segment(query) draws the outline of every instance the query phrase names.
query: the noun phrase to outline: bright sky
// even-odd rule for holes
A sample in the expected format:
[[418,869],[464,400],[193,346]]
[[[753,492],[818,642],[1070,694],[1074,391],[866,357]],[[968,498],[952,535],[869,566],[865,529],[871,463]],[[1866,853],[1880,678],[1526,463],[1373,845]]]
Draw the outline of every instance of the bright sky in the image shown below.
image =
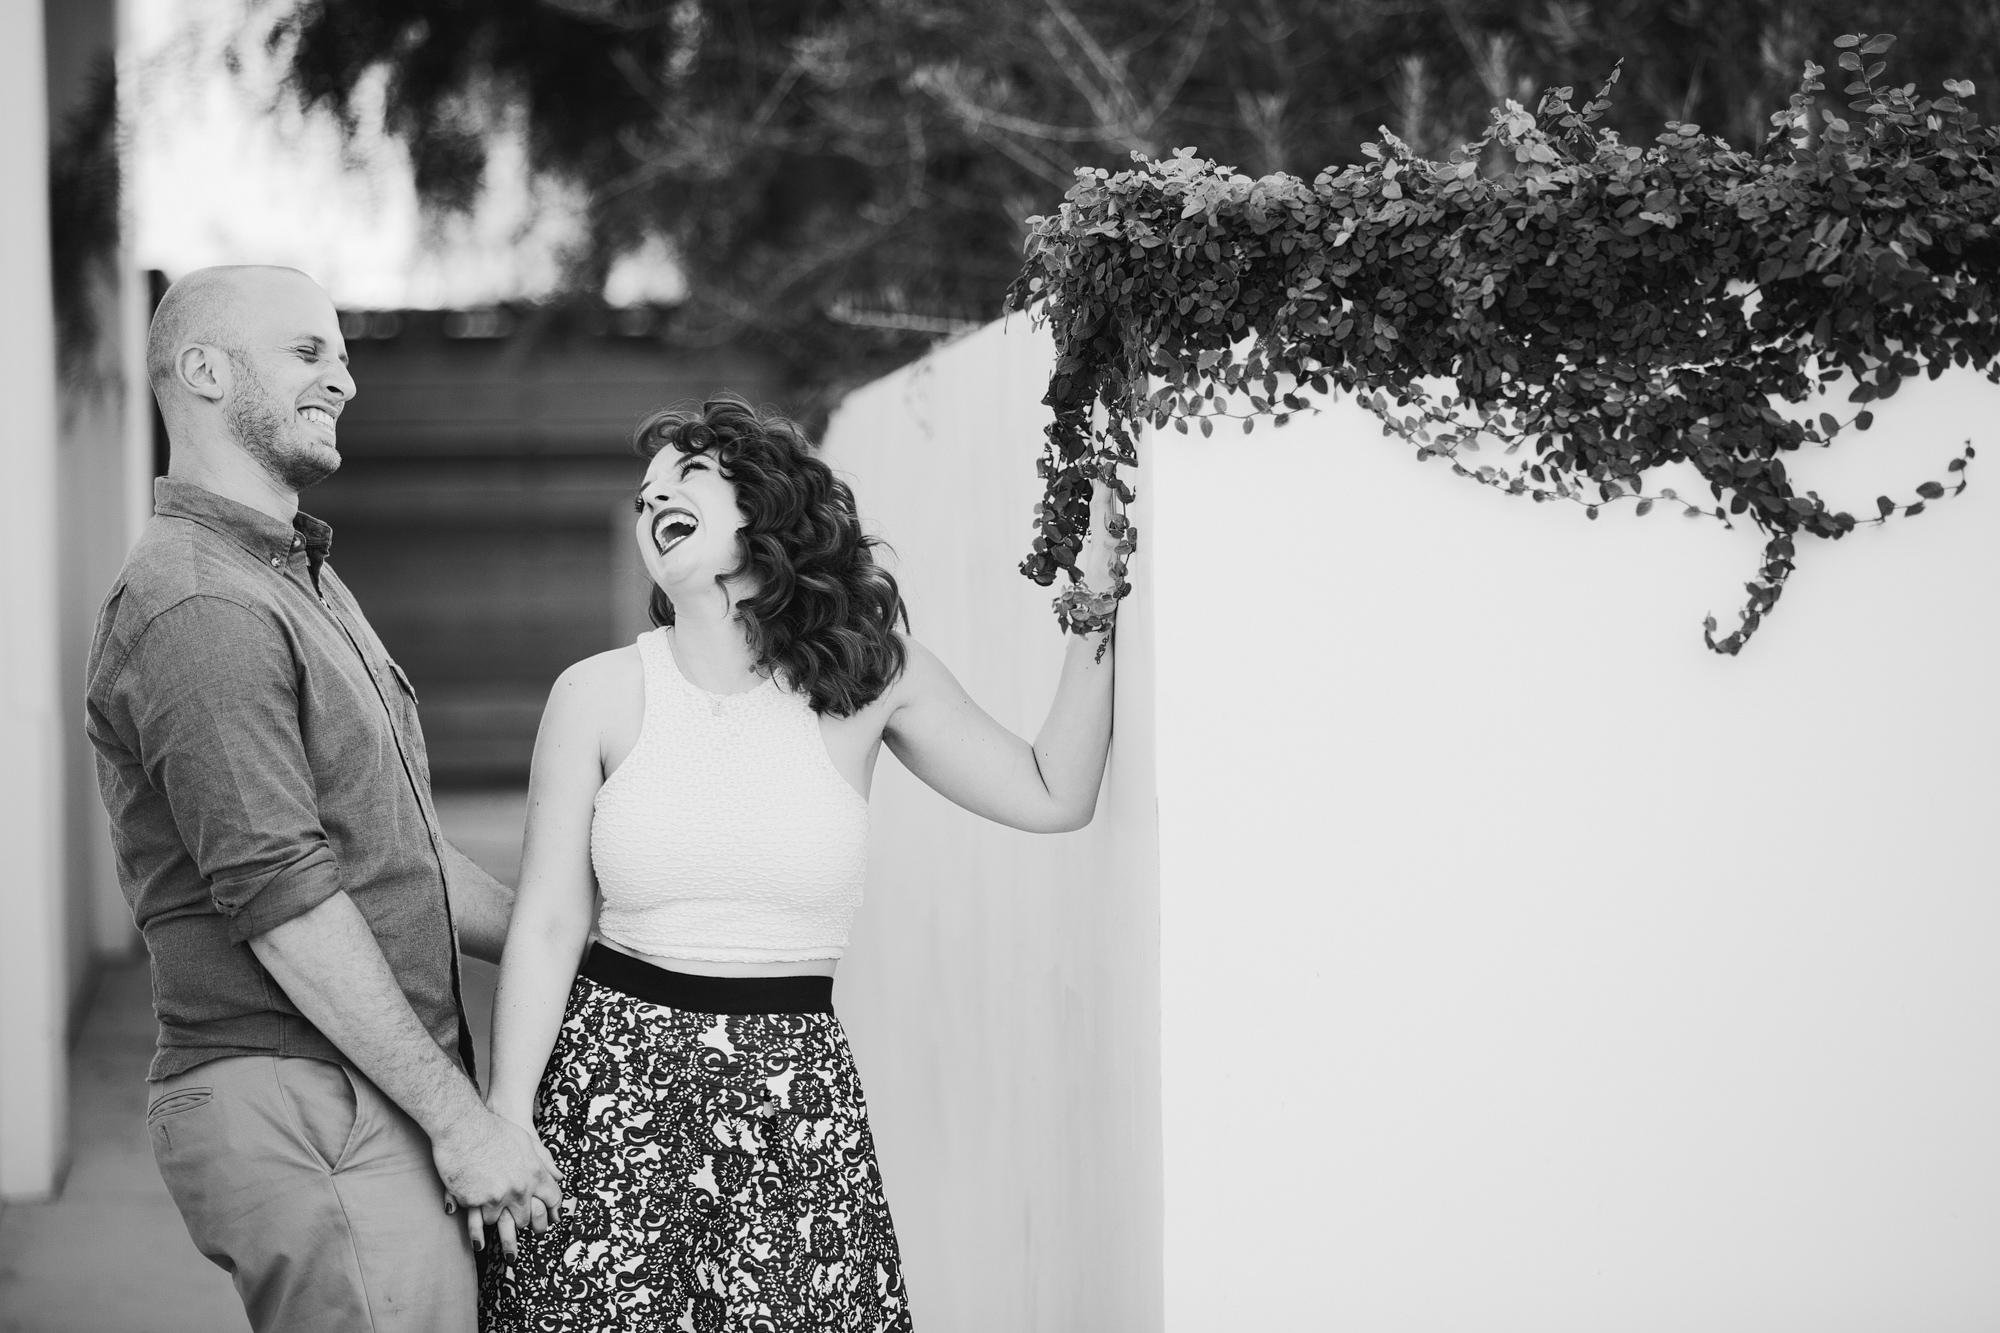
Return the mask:
[[[475,216],[433,227],[421,217],[401,147],[379,132],[379,87],[371,90],[362,136],[349,146],[329,119],[307,119],[279,97],[280,71],[251,33],[245,0],[134,0],[126,85],[132,135],[133,202],[139,263],[174,277],[210,263],[263,262],[293,265],[316,277],[342,307],[462,307],[544,295],[557,280],[561,250],[578,234],[574,200],[558,191],[530,187],[518,141],[503,136],[494,143],[486,196]],[[615,268],[605,294],[614,304],[678,298],[680,280],[663,245]],[[243,65],[235,76],[225,67],[224,50],[233,37]]]

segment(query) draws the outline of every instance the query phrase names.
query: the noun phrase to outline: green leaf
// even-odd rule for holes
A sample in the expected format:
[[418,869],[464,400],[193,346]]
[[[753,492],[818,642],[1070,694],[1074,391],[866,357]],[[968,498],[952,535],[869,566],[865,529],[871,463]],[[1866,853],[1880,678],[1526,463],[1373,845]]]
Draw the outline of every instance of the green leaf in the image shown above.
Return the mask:
[[1892,514],[1896,507],[1894,502],[1887,496],[1878,496],[1876,503],[1880,515],[1885,518]]
[[1859,45],[1864,39],[1865,35],[1853,34],[1843,34],[1835,39],[1834,46],[1838,48],[1851,48]]
[[1860,47],[1861,54],[1868,55],[1880,54],[1888,51],[1898,38],[1893,34],[1881,34],[1873,37]]
[[1928,500],[1934,500],[1942,497],[1945,488],[1939,483],[1934,481],[1927,481],[1916,488],[1919,495]]
[[1838,64],[1842,68],[1858,72],[1862,67],[1861,56],[1851,51],[1843,53],[1838,59]]
[[1874,419],[1871,411],[1863,410],[1858,413],[1854,423],[1857,428],[1865,431],[1871,427]]
[[1839,423],[1831,414],[1822,412],[1818,418],[1818,423],[1826,435],[1830,437],[1839,431]]
[[1635,507],[1635,514],[1638,516],[1644,516],[1650,513],[1653,508],[1653,501],[1650,499],[1641,499]]
[[1922,513],[1925,509],[1925,504],[1921,502],[1917,502],[1907,506],[1904,512],[1906,517],[1913,517]]

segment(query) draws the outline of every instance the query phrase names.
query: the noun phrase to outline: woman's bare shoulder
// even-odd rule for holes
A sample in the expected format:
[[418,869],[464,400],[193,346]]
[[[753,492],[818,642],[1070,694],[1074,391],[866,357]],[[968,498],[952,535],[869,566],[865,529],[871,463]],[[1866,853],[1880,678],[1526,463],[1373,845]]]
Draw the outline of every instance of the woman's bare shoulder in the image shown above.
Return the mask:
[[895,631],[905,650],[904,667],[877,702],[891,713],[910,703],[922,701],[957,688],[957,683],[949,669],[938,656],[918,640],[903,631]]
[[595,654],[573,663],[562,672],[556,682],[555,689],[590,691],[627,685],[635,687],[642,682],[643,668],[637,644],[627,645]]
[[629,705],[643,705],[643,665],[636,643],[596,654],[573,663],[560,674],[551,691],[549,707],[552,711],[599,713],[606,709],[616,712]]

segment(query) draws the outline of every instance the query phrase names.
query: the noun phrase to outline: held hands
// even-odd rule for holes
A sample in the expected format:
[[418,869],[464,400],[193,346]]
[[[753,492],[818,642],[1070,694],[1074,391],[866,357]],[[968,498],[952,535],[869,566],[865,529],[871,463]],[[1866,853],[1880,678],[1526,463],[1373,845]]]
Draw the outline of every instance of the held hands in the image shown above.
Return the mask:
[[446,1209],[464,1208],[466,1227],[474,1250],[484,1249],[486,1227],[497,1226],[503,1253],[515,1255],[519,1230],[529,1226],[537,1233],[545,1231],[563,1201],[561,1174],[536,1133],[481,1106],[433,1141],[433,1160],[446,1188]]

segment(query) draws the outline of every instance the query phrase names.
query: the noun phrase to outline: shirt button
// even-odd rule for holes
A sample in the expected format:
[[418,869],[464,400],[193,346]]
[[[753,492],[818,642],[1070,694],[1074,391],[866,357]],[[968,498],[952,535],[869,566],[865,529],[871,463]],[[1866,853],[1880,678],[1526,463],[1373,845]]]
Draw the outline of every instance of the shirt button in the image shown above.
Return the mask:
[[270,563],[274,568],[281,567],[283,563],[282,557],[272,556]]

